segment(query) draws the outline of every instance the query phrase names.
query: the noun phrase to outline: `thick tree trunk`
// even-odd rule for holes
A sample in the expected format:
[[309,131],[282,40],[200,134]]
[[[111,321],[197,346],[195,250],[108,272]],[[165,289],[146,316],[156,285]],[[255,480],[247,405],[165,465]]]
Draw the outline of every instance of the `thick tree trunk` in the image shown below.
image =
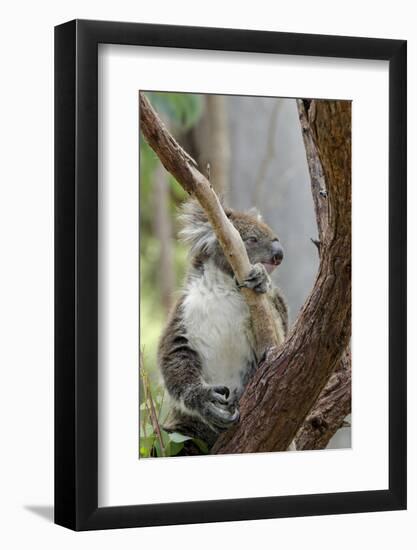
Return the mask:
[[215,445],[214,452],[227,453],[260,452],[286,450],[294,438],[333,372],[350,340],[351,326],[351,103],[346,101],[311,101],[308,112],[308,119],[320,158],[325,180],[328,184],[327,195],[329,214],[329,224],[320,247],[321,259],[319,271],[314,287],[301,312],[285,344],[280,350],[269,353],[246,389],[241,401],[241,419],[239,425],[223,435]]
[[[333,436],[342,425],[345,418],[351,411],[351,354],[349,346],[344,352],[340,361],[303,425],[300,429],[295,439],[297,450],[309,450],[325,448]],[[308,119],[309,101],[298,99],[297,104],[304,143],[305,146],[318,229],[318,241],[312,241],[316,244],[320,255],[320,242],[324,241],[324,236],[328,227],[328,211],[327,188],[321,164],[314,141]]]

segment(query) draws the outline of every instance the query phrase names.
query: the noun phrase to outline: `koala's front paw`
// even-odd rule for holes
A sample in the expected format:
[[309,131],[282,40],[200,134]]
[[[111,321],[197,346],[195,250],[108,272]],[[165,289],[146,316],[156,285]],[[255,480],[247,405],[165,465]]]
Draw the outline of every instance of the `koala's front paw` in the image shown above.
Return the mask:
[[238,285],[240,289],[243,287],[249,288],[259,293],[265,293],[269,291],[272,287],[271,279],[265,268],[261,263],[256,263],[258,264],[253,265],[249,273],[247,278]]
[[239,421],[240,415],[237,399],[235,398],[235,394],[231,395],[229,388],[225,386],[211,386],[204,388],[204,396],[201,405],[201,412],[204,418],[208,419],[208,422],[220,430],[225,430]]

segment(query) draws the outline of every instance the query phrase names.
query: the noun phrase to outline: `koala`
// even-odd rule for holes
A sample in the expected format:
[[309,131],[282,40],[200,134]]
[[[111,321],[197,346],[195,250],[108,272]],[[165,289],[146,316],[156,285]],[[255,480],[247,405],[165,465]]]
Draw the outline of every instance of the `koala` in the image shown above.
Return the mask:
[[280,344],[284,341],[288,328],[288,313],[286,304],[279,290],[273,287],[269,274],[283,261],[283,249],[277,236],[256,212],[240,212],[225,208],[225,213],[239,233],[245,245],[252,268],[247,279],[238,285],[228,261],[204,212],[196,201],[190,200],[183,207],[181,218],[183,226],[180,236],[190,248],[190,264],[183,287],[160,339],[158,353],[158,365],[171,402],[170,413],[163,427],[167,432],[176,432],[205,441],[210,448],[221,433],[239,421],[239,400],[260,359],[256,356],[249,309],[240,290],[244,286],[267,295],[272,304]]

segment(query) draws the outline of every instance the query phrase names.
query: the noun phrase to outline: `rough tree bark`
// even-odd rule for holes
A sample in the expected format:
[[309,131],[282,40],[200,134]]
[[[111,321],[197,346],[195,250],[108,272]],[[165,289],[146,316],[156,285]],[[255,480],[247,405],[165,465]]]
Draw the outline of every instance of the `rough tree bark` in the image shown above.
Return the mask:
[[[219,453],[235,453],[286,450],[330,377],[350,339],[350,314],[351,263],[350,246],[351,224],[350,214],[351,194],[350,164],[351,160],[350,103],[341,101],[316,101],[314,105],[314,115],[309,120],[328,185],[329,227],[321,246],[321,262],[315,285],[283,347],[270,349],[241,399],[241,422],[219,439],[215,450]],[[197,169],[188,154],[183,151],[164,127],[145,97],[140,94],[140,120],[143,134],[164,165],[187,191],[195,196],[206,211],[222,246],[238,279],[242,280],[251,268],[241,238],[228,220],[210,184]],[[251,312],[254,329],[262,329],[265,325],[264,316],[269,314],[266,300],[249,291],[245,293]],[[255,335],[266,350],[274,339],[270,329]]]
[[[140,124],[142,133],[150,146],[158,156],[167,171],[171,173],[187,192],[198,200],[205,211],[218,239],[239,282],[243,281],[249,274],[251,267],[244,244],[239,234],[227,217],[213,188],[210,183],[197,168],[193,159],[181,148],[168,131],[154,110],[144,94],[140,92],[139,96],[140,108]],[[278,336],[272,319],[271,306],[265,295],[261,295],[247,288],[243,288],[242,292],[249,307],[254,330],[255,341],[258,357],[262,356],[269,348],[278,342]]]
[[317,450],[326,448],[333,435],[341,428],[346,417],[351,411],[351,357],[350,350],[346,348],[336,368],[314,406],[297,434],[295,441],[297,450]]
[[[351,354],[349,346],[344,352],[340,361],[310,413],[297,434],[295,441],[298,450],[324,449],[337,431],[342,425],[346,417],[351,411]],[[304,100],[298,99],[297,105],[310,176],[312,192],[318,229],[319,241],[313,241],[316,245],[320,255],[320,242],[324,241],[324,236],[328,226],[328,211],[327,188],[322,168],[308,120],[308,113],[309,103]]]

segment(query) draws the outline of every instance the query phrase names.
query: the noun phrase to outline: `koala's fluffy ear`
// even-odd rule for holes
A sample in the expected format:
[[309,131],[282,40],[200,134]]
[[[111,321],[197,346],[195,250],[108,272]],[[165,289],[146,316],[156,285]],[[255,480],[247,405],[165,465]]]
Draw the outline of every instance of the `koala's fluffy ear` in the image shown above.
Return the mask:
[[230,218],[233,214],[233,210],[227,207],[224,207],[224,211],[227,217]]
[[191,199],[184,203],[181,208],[180,217],[180,221],[182,228],[179,234],[180,238],[190,247],[190,252],[192,256],[202,253],[210,255],[213,250],[216,243],[216,237],[211,225],[208,220],[206,213],[195,199]]
[[250,215],[254,217],[259,221],[263,221],[262,215],[256,207],[252,207],[246,212]]

